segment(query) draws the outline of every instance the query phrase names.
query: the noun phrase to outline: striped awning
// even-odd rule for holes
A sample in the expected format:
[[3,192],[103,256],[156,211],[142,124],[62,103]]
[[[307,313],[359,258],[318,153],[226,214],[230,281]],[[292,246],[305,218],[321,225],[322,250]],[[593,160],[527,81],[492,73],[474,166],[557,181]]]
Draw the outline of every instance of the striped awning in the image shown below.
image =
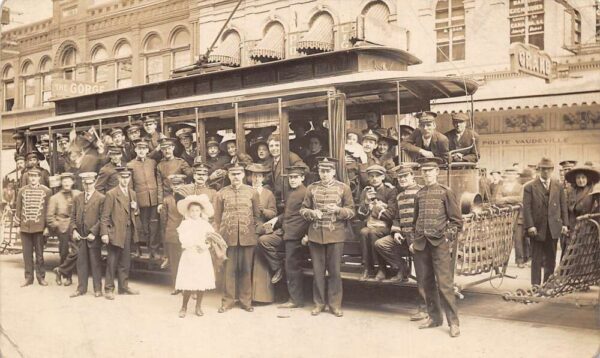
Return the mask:
[[297,43],[296,47],[298,52],[309,54],[317,52],[325,52],[332,51],[334,47],[333,20],[330,16],[325,14],[317,17],[313,22],[308,32],[304,35],[301,38]]
[[256,46],[250,52],[251,59],[261,62],[266,62],[274,60],[285,59],[285,35],[283,27],[279,24],[275,24],[270,26],[262,40],[260,40]]
[[209,56],[208,61],[225,65],[236,67],[240,66],[241,59],[240,48],[241,40],[239,35],[235,32],[230,32],[223,40],[219,46]]

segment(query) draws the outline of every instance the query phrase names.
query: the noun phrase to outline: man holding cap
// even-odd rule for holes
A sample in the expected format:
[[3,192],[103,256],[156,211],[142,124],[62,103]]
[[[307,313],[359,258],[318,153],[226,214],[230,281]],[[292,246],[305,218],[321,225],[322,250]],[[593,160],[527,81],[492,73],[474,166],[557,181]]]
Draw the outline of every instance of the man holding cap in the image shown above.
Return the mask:
[[[568,207],[565,192],[558,180],[551,178],[554,168],[554,163],[548,158],[542,158],[537,167],[540,176],[524,185],[523,192],[523,211],[524,227],[530,239],[531,251],[531,285],[539,285],[546,281],[554,273],[558,240],[560,236],[568,234]],[[542,267],[544,268],[543,281],[542,280]]]
[[285,269],[289,296],[289,301],[279,306],[281,308],[295,308],[302,307],[304,303],[303,277],[301,264],[305,258],[306,249],[300,242],[307,233],[309,223],[305,220],[300,213],[306,192],[306,188],[303,184],[308,168],[304,163],[286,168],[290,189],[287,194],[283,213],[265,223],[268,230],[274,232],[259,237],[258,252],[264,257],[273,273],[272,282],[278,282],[283,276],[283,263],[277,250],[283,240],[285,247]]
[[[304,219],[310,222],[308,233],[309,248],[314,272],[313,285],[313,298],[315,305],[311,313],[315,316],[320,314],[328,303],[331,312],[337,317],[342,317],[343,313],[341,308],[342,298],[341,261],[345,238],[348,233],[350,220],[355,216],[354,204],[350,187],[334,178],[337,159],[325,157],[320,160],[318,165],[319,175],[321,180],[309,185],[300,212]],[[328,275],[326,280],[326,270]]]
[[128,188],[131,177],[131,171],[125,167],[120,167],[116,169],[119,173],[119,185],[107,192],[100,221],[100,230],[102,242],[107,245],[108,254],[105,281],[105,297],[110,300],[114,300],[114,278],[117,273],[118,285],[118,293],[134,295],[139,293],[129,287],[128,283],[130,264],[130,251],[132,242],[138,242],[139,212],[136,193]]
[[101,168],[99,172],[98,177],[96,184],[96,189],[103,194],[119,185],[119,175],[115,168],[125,166],[125,164],[123,161],[123,148],[115,145],[108,146],[108,155],[110,159],[110,162],[106,164]]
[[449,188],[438,183],[439,165],[444,162],[438,158],[424,160],[421,166],[421,171],[425,186],[416,193],[414,212],[415,224],[414,240],[409,248],[413,251],[415,256],[418,284],[425,294],[425,299],[428,309],[429,319],[418,328],[422,329],[442,326],[441,302],[443,304],[450,330],[450,337],[456,337],[460,335],[459,322],[453,287],[453,271],[451,266],[450,241],[455,239],[457,232],[462,226],[462,217],[458,202],[454,194]]
[[405,140],[401,142],[401,147],[410,153],[414,161],[420,158],[431,158],[436,157],[441,158],[446,161],[449,149],[449,142],[447,137],[436,130],[436,120],[437,114],[434,112],[427,111],[416,114],[416,116],[419,120],[419,127]]
[[[149,142],[145,139],[138,139],[134,144],[137,157],[126,165],[132,173],[133,188],[137,196],[139,209],[141,226],[138,234],[140,241],[147,243],[152,256],[157,249],[160,243],[157,207],[159,203],[158,196],[158,180],[156,170],[157,164],[155,160],[147,157],[149,150]],[[136,249],[138,257],[142,254],[139,245]]]
[[252,268],[254,249],[257,243],[257,237],[256,233],[261,217],[258,193],[251,187],[243,183],[245,174],[244,167],[238,163],[233,163],[228,168],[228,176],[231,184],[220,190],[215,197],[214,204],[215,209],[214,222],[215,229],[227,243],[227,258],[225,262],[224,283],[224,292],[219,312],[222,313],[232,308],[238,298],[241,308],[248,312],[252,312]]
[[102,243],[100,237],[100,222],[98,219],[102,214],[105,197],[103,194],[95,190],[96,180],[96,173],[90,172],[79,173],[85,193],[79,195],[74,199],[70,225],[70,232],[72,236],[72,241],[75,245],[76,250],[72,251],[74,255],[69,255],[65,264],[60,266],[57,274],[65,274],[73,270],[73,264],[69,267],[65,267],[68,261],[74,256],[78,277],[78,285],[76,291],[69,297],[75,297],[83,295],[87,292],[89,273],[91,269],[95,297],[102,297],[101,249]]
[[[50,197],[46,218],[48,228],[50,235],[58,237],[59,243],[60,266],[64,263],[71,249],[69,226],[70,226],[70,219],[72,212],[73,199],[82,192],[73,188],[75,178],[73,173],[64,172],[60,176],[61,186],[61,190]],[[71,275],[65,275],[68,283],[67,286],[71,284]],[[59,274],[56,281],[60,286],[61,278]]]
[[22,187],[19,191],[16,198],[16,210],[14,222],[16,226],[20,226],[20,237],[22,242],[25,271],[25,280],[21,287],[29,286],[33,283],[34,266],[33,255],[35,251],[35,273],[39,284],[43,286],[48,286],[45,280],[44,261],[43,255],[44,243],[43,232],[45,231],[46,223],[46,216],[49,199],[52,194],[51,190],[40,183],[42,170],[36,166],[29,169],[27,177],[29,183]]
[[452,121],[454,128],[445,134],[449,141],[449,151],[460,150],[459,152],[452,154],[452,162],[469,162],[476,163],[479,159],[479,135],[473,130],[466,127],[469,120],[469,115],[461,112],[452,114]]
[[[397,190],[391,183],[384,183],[386,171],[383,166],[376,164],[367,168],[366,172],[368,176],[369,185],[364,188],[359,198],[358,216],[365,222],[365,226],[360,230],[361,249],[361,253],[363,264],[363,272],[360,279],[363,281],[375,276],[375,272],[374,263],[375,259],[373,250],[375,241],[389,234],[389,230],[392,222],[396,215],[396,200]],[[379,261],[379,270],[383,275],[384,262]]]

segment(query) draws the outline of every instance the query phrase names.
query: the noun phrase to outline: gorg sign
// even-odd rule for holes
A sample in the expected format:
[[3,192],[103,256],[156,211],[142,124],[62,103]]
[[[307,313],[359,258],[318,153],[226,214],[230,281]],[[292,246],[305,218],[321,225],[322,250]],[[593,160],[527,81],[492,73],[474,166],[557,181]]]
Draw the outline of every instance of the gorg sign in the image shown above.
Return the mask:
[[106,90],[105,86],[97,83],[89,82],[77,81],[61,79],[52,79],[52,95],[53,99],[60,98],[79,96],[89,94],[102,92]]
[[548,54],[534,46],[520,43],[515,43],[511,45],[510,53],[511,59],[511,67],[513,72],[522,72],[545,79],[548,83],[551,80],[553,67],[551,58]]

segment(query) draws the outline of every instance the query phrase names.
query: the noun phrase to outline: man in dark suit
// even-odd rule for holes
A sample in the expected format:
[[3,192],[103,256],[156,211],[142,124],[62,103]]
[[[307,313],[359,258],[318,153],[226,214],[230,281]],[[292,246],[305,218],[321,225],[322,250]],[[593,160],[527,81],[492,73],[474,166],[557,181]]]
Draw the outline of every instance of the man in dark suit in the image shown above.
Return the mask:
[[470,117],[464,113],[456,113],[452,115],[453,129],[445,133],[445,134],[449,141],[449,151],[460,150],[459,152],[452,154],[452,162],[469,162],[476,163],[479,159],[479,135],[473,130],[466,127]]
[[100,221],[101,225],[101,240],[107,247],[108,254],[105,281],[105,299],[114,300],[114,275],[118,273],[118,293],[134,295],[139,293],[129,287],[128,283],[130,264],[130,255],[131,243],[139,241],[137,232],[139,216],[136,193],[128,188],[131,177],[131,171],[123,166],[116,169],[120,173],[119,186],[107,192]]
[[[275,196],[277,203],[281,203],[282,194],[284,186],[287,186],[287,190],[289,190],[289,183],[285,182],[282,176],[282,168],[304,164],[303,160],[294,152],[289,152],[288,157],[288,163],[281,163],[281,135],[277,132],[270,135],[267,141],[271,157],[265,161],[264,165],[269,167],[271,171],[266,181],[273,189],[273,193]],[[277,208],[280,210],[283,208]]]
[[121,167],[125,165],[125,162],[123,160],[123,148],[115,145],[108,147],[108,155],[110,159],[110,162],[104,165],[100,170],[98,174],[98,178],[96,182],[96,188],[100,193],[104,194],[115,187],[119,185],[119,174],[116,170],[117,167]]
[[441,158],[446,162],[449,149],[449,142],[447,137],[436,130],[436,122],[437,113],[427,111],[417,114],[417,118],[419,119],[419,127],[405,140],[401,144],[401,148],[409,152],[415,162],[420,158],[431,158],[436,157]]
[[73,202],[69,232],[70,230],[73,240],[77,246],[74,255],[76,259],[76,265],[78,276],[78,285],[76,290],[70,297],[78,297],[87,293],[89,272],[91,268],[94,292],[95,297],[102,297],[101,249],[102,243],[100,239],[100,222],[98,219],[102,214],[105,197],[103,194],[95,190],[96,180],[96,173],[90,172],[80,174],[82,181],[84,192],[74,198]]
[[542,265],[544,268],[544,283],[554,273],[558,240],[560,236],[568,234],[568,209],[565,192],[559,181],[551,178],[554,168],[553,162],[548,158],[542,158],[538,165],[539,177],[525,184],[523,191],[523,212],[524,226],[531,241],[531,281],[532,285],[542,284],[541,275]]

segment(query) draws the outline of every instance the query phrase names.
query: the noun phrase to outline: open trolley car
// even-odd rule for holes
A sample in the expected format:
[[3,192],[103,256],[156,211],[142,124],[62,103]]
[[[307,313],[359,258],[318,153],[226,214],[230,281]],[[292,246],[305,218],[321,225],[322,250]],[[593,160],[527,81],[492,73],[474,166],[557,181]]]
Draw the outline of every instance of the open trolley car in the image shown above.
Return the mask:
[[[231,69],[220,65],[203,66],[175,74],[177,78],[155,83],[75,97],[55,100],[55,116],[3,129],[24,131],[31,149],[33,135],[49,134],[52,144],[56,149],[56,134],[88,130],[92,125],[100,133],[115,127],[124,127],[143,115],[157,114],[160,119],[159,127],[163,134],[171,137],[182,124],[194,126],[198,154],[206,158],[206,138],[217,131],[227,130],[235,132],[238,150],[247,151],[250,143],[247,136],[266,128],[278,128],[282,138],[282,162],[288,162],[290,123],[298,121],[310,122],[313,127],[318,123],[327,123],[328,131],[327,143],[330,156],[338,158],[337,176],[340,181],[347,181],[344,145],[347,128],[365,128],[365,117],[375,117],[380,123],[385,119],[399,129],[403,115],[428,110],[432,100],[451,97],[470,96],[477,90],[477,83],[466,78],[422,76],[407,71],[409,66],[420,64],[420,60],[405,51],[384,47],[366,46]],[[464,228],[454,243],[455,275],[471,275],[494,272],[487,278],[503,276],[512,246],[512,234],[519,208],[513,207],[501,209],[481,206],[479,191],[480,172],[476,166],[451,164],[441,172],[441,182],[449,184],[460,200],[465,218]],[[349,233],[344,250],[344,277],[358,278],[360,251],[358,240]],[[10,215],[4,215],[5,240],[15,240]],[[158,268],[151,259],[139,258],[132,263],[137,268]],[[278,198],[284,205],[285,192]]]

